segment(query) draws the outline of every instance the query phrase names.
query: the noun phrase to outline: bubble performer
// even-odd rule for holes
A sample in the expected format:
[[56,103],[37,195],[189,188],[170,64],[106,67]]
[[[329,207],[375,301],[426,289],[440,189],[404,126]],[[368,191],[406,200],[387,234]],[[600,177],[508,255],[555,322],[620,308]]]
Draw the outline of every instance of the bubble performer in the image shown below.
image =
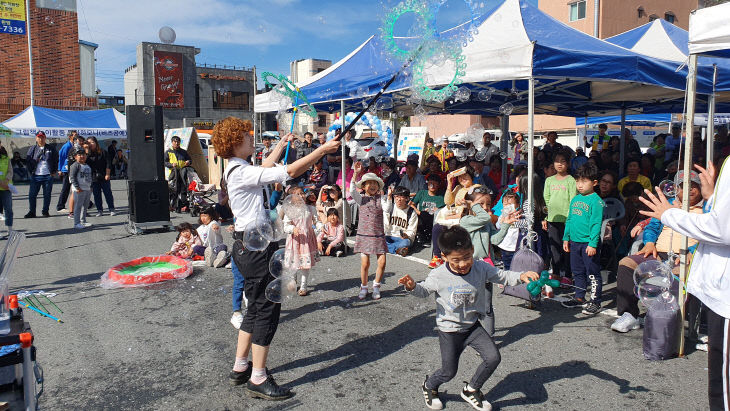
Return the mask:
[[[282,400],[295,395],[289,389],[279,386],[266,370],[269,347],[278,325],[281,306],[266,299],[265,290],[272,278],[269,269],[269,260],[279,246],[274,240],[263,250],[257,251],[247,248],[244,241],[245,231],[252,229],[251,224],[271,224],[264,195],[267,184],[283,183],[302,174],[324,155],[336,151],[340,145],[339,141],[328,141],[308,155],[288,165],[276,165],[288,142],[295,138],[291,133],[283,137],[269,156],[264,159],[261,166],[254,166],[247,160],[254,152],[254,137],[251,133],[252,122],[229,117],[218,122],[213,131],[211,141],[218,155],[229,160],[224,173],[228,189],[229,201],[235,220],[233,255],[236,266],[240,267],[245,281],[244,292],[248,301],[247,310],[240,326],[234,366],[229,378],[233,385],[247,384],[246,390],[252,396],[269,400]],[[250,353],[253,361],[247,361]]]

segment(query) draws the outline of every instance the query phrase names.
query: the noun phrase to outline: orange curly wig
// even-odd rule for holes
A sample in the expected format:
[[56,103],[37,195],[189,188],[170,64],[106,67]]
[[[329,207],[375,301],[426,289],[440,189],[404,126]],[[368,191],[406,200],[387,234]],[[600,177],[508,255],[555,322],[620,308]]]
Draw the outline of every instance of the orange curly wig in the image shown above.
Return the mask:
[[233,117],[227,117],[216,124],[213,130],[211,140],[217,155],[226,159],[234,157],[234,148],[244,142],[246,138],[250,135],[253,127],[251,121],[247,120],[243,120]]

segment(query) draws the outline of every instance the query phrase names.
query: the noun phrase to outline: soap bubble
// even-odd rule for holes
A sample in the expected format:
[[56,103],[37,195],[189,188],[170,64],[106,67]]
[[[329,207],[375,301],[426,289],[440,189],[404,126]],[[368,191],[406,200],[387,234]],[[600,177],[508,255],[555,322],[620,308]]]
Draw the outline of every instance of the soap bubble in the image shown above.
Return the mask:
[[467,136],[471,141],[476,142],[481,140],[486,129],[484,127],[481,123],[475,123],[468,127]]
[[638,265],[633,274],[634,284],[638,285],[643,281],[649,278],[656,277],[663,277],[668,279],[672,278],[671,268],[666,263],[656,260],[649,260]]
[[284,300],[292,296],[296,293],[297,285],[294,276],[282,276],[284,277],[277,278],[271,281],[267,286],[265,290],[265,298],[269,301],[280,304],[284,302]]
[[661,307],[665,307],[669,303],[673,303],[675,300],[675,296],[671,293],[670,289],[673,279],[665,277],[649,277],[642,280],[636,287],[638,296],[643,305],[648,308]]
[[460,87],[459,87],[455,93],[455,97],[457,101],[461,101],[465,102],[469,101],[471,95],[471,91],[468,87],[462,86]]
[[499,108],[500,113],[507,116],[511,115],[514,109],[514,106],[510,103],[509,102],[501,105]]
[[488,101],[492,98],[492,94],[491,91],[487,90],[482,90],[480,91],[479,91],[477,96],[479,101],[484,101],[484,102]]
[[503,160],[507,158],[507,154],[505,152],[501,151],[499,153],[499,157]]
[[285,249],[280,249],[274,252],[269,262],[269,271],[271,275],[275,278],[279,278],[283,273],[285,269],[284,265]]
[[659,185],[659,191],[667,197],[675,197],[677,194],[677,190],[675,182],[671,180],[663,180]]
[[318,15],[318,20],[320,24],[326,24],[326,18],[324,16],[320,15],[319,17]]
[[361,86],[357,88],[357,96],[360,97],[365,97],[368,93],[368,88],[363,86]]
[[246,249],[253,251],[260,251],[266,249],[270,242],[270,238],[273,238],[273,230],[271,224],[267,221],[264,220],[251,224],[245,229],[243,239],[243,244]]
[[46,16],[45,18],[45,22],[49,25],[54,25],[55,23],[54,19],[50,16]]
[[486,158],[487,153],[486,149],[483,149],[476,153],[475,158],[477,161],[481,162],[485,160]]
[[266,27],[264,25],[260,24],[257,27],[257,29],[258,31],[264,33],[262,32],[266,32]]
[[420,105],[418,105],[414,110],[414,114],[418,119],[420,121],[425,121],[426,117],[426,111],[424,107]]
[[142,109],[142,110],[145,115],[149,115],[151,112],[151,108],[148,106],[144,106]]
[[158,36],[161,42],[165,44],[173,44],[176,38],[176,34],[175,32],[171,27],[167,26],[164,26],[159,29]]

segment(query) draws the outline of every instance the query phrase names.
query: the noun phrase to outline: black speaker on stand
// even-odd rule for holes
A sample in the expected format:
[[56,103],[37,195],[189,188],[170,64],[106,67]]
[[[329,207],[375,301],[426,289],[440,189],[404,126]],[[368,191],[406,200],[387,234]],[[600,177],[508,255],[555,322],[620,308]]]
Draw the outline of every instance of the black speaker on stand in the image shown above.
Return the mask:
[[156,228],[164,228],[169,229],[173,226],[170,220],[168,183],[164,177],[164,138],[162,108],[158,106],[135,105],[126,107],[127,133],[128,143],[130,151],[128,173],[128,188],[129,214],[128,231],[134,234],[139,234],[149,229]]

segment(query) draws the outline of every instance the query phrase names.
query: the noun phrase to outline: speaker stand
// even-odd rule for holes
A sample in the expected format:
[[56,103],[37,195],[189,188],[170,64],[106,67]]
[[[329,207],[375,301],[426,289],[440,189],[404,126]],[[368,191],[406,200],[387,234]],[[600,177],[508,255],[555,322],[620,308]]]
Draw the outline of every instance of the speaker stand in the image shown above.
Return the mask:
[[171,221],[162,221],[152,222],[136,223],[129,219],[125,227],[128,233],[133,235],[137,235],[146,234],[150,232],[159,232],[174,231],[175,229]]

